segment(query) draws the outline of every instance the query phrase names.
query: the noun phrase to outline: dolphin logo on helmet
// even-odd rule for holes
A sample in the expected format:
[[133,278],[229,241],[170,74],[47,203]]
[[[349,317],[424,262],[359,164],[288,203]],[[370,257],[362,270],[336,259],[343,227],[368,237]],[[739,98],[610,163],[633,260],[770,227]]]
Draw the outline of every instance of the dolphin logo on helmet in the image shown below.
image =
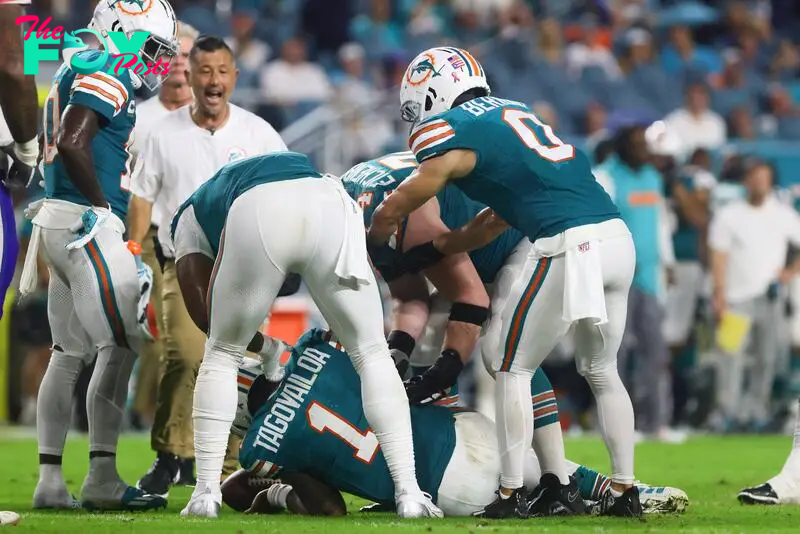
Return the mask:
[[418,55],[409,65],[403,78],[400,91],[401,115],[404,120],[414,123],[443,112],[449,110],[457,97],[470,89],[483,88],[489,95],[490,89],[483,68],[467,50],[449,47],[435,47],[427,50]]

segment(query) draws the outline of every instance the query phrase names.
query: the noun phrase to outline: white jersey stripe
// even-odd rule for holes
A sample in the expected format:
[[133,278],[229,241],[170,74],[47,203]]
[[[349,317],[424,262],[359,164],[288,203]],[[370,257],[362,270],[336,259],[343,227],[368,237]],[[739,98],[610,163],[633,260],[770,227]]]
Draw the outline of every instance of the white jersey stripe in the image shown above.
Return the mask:
[[115,108],[114,116],[120,112],[122,104],[117,101],[107,93],[102,92],[91,86],[84,84],[73,87],[73,92],[82,92],[93,96],[110,105]]
[[423,149],[440,144],[454,137],[455,133],[449,124],[445,123],[443,125],[431,130],[429,130],[415,139],[411,147],[412,151],[416,154]]

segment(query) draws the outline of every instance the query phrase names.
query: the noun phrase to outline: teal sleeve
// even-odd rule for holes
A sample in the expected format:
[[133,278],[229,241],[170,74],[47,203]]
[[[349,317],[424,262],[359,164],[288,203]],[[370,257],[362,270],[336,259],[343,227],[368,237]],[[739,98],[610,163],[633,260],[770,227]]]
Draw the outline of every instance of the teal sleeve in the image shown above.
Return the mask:
[[70,89],[69,104],[81,105],[93,110],[108,120],[112,119],[117,115],[124,111],[133,93],[133,88],[122,79],[103,72],[99,71],[90,75],[77,75]]
[[459,120],[458,116],[453,113],[458,110],[451,111],[424,121],[414,128],[409,137],[409,146],[416,157],[417,161],[421,163],[427,159],[440,155],[450,150],[459,149],[469,149],[476,150],[476,145],[472,142],[470,132],[470,121]]

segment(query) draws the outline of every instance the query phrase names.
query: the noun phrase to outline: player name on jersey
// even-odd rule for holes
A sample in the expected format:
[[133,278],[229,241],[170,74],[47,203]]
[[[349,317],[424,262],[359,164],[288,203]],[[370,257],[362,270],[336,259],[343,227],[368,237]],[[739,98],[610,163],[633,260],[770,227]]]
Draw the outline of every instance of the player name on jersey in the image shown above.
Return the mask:
[[523,105],[519,102],[495,97],[487,96],[482,98],[468,101],[459,106],[464,110],[477,117],[482,115],[487,112],[500,107],[508,105],[518,106]]
[[272,452],[277,453],[290,422],[295,418],[296,412],[301,406],[314,383],[330,357],[330,355],[313,348],[307,348],[297,360],[295,369],[287,377],[276,398],[257,433],[254,445]]

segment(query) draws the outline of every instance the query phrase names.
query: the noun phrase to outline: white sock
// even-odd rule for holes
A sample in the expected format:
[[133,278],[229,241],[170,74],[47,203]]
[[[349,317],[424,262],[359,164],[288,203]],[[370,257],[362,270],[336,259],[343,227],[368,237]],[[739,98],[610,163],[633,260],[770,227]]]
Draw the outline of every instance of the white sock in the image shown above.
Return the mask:
[[[39,454],[62,456],[65,442],[71,419],[74,388],[84,364],[81,356],[66,354],[57,350],[53,350],[47,369],[40,386],[37,403],[37,438]],[[60,465],[58,471],[60,477]]]
[[536,452],[538,458],[542,473],[551,473],[557,475],[562,485],[569,485],[569,476],[566,462],[562,431],[560,423],[556,422],[536,429],[533,435],[533,446]]
[[513,370],[509,372],[497,372],[496,377],[496,422],[498,433],[498,444],[500,449],[501,471],[500,484],[503,488],[514,489],[523,487],[524,477],[525,457],[533,438],[533,417],[531,407],[530,391],[532,376],[532,372],[528,371]]
[[355,369],[360,376],[362,401],[364,412],[372,430],[376,435],[395,486],[395,495],[421,493],[416,477],[410,413],[407,395],[395,368],[387,344],[382,342],[348,351]]
[[201,489],[217,497],[221,494],[220,481],[231,426],[236,414],[238,396],[236,379],[238,368],[243,360],[245,348],[231,345],[208,339],[206,343],[204,358],[200,368],[195,387],[193,411],[195,455],[198,485],[195,490],[196,495]]
[[800,414],[798,412],[793,439],[792,449],[780,473],[768,481],[779,497],[784,498],[797,496],[800,491]]
[[566,461],[567,471],[569,475],[570,476],[571,476],[582,466],[567,459]]
[[627,485],[634,484],[634,415],[631,400],[620,378],[615,364],[603,370],[587,372],[585,377],[591,388],[595,397],[598,409],[598,417],[601,434],[611,457],[612,471],[611,481]]
[[87,412],[89,427],[90,452],[99,452],[116,453],[119,436],[121,432],[126,405],[129,381],[137,356],[131,349],[111,346],[99,350],[87,393]]

